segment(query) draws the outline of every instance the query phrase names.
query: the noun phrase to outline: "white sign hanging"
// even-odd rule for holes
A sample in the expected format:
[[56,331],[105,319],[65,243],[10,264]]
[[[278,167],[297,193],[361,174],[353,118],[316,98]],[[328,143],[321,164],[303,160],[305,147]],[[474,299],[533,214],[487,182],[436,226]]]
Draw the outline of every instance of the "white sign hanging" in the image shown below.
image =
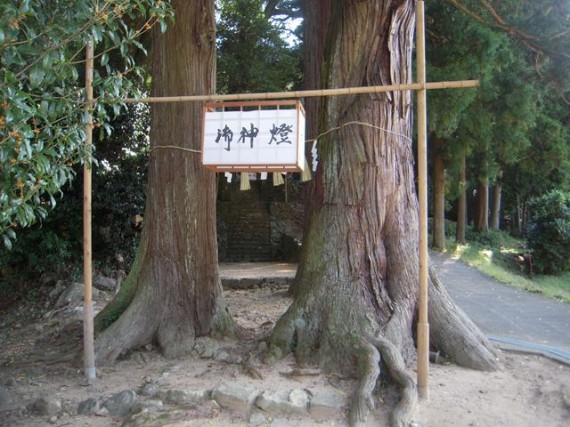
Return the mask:
[[280,101],[257,103],[219,103],[206,105],[204,116],[204,133],[202,153],[203,164],[207,167],[219,171],[235,171],[263,172],[271,171],[298,172],[303,170],[304,165],[305,118],[304,109],[299,101]]

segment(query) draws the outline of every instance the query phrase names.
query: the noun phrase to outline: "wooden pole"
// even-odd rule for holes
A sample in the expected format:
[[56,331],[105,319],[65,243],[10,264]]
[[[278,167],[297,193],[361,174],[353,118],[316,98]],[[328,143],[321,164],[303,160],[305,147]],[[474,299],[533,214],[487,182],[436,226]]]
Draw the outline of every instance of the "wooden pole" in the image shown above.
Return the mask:
[[[418,355],[417,378],[419,395],[421,399],[429,400],[428,376],[429,372],[429,334],[428,311],[428,253],[427,212],[427,103],[425,88],[417,91],[418,103],[417,115],[418,137],[418,166],[419,220],[419,307],[417,331],[417,351]],[[420,85],[426,82],[425,61],[424,1],[416,1],[416,48],[417,80]]]
[[[94,334],[93,313],[92,290],[92,226],[91,222],[92,210],[91,204],[92,182],[92,162],[91,155],[87,155],[84,165],[83,171],[84,175],[83,196],[83,250],[84,262],[83,269],[84,273],[83,277],[84,285],[84,319],[83,323],[84,345],[84,364],[85,374],[89,382],[96,377],[96,373],[94,351]],[[89,41],[86,47],[86,61],[85,74],[86,96],[86,123],[85,127],[86,137],[85,148],[87,153],[91,153],[92,137],[92,116],[90,110],[92,108],[93,94],[93,59],[94,55],[93,42]]]
[[[371,86],[333,89],[309,90],[286,92],[249,93],[243,94],[209,95],[173,96],[165,97],[126,98],[119,101],[127,103],[162,103],[185,102],[195,102],[199,101],[206,102],[239,101],[280,99],[330,96],[364,94],[396,91],[413,90],[451,89],[460,88],[467,88],[479,86],[479,80],[460,80],[462,81],[424,82],[379,86]],[[97,102],[105,102],[113,100],[100,100]]]

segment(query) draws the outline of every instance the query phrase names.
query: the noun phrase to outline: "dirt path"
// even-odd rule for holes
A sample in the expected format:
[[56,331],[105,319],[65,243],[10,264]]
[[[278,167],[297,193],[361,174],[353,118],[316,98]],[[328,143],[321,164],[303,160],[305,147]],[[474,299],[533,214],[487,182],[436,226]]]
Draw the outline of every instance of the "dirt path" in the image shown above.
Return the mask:
[[[31,355],[49,354],[66,345],[66,340],[76,339],[74,321],[79,315],[61,313],[51,320],[39,319],[30,322],[24,309],[17,319],[4,314],[0,319],[0,344],[2,351],[0,366],[0,425],[17,427],[62,426],[100,427],[121,425],[123,419],[104,415],[76,415],[79,403],[90,398],[102,403],[112,395],[126,389],[136,391],[142,400],[141,390],[148,383],[156,384],[160,390],[210,390],[224,382],[243,387],[251,387],[258,391],[282,392],[305,390],[312,396],[337,396],[341,402],[332,413],[316,418],[308,413],[292,416],[269,413],[254,407],[252,422],[248,424],[244,413],[231,411],[215,405],[199,411],[186,411],[176,420],[140,425],[173,426],[227,426],[266,425],[274,427],[299,426],[346,426],[346,410],[354,385],[354,380],[333,374],[312,376],[291,376],[296,364],[292,356],[271,367],[252,361],[260,377],[254,379],[241,362],[224,361],[195,356],[174,360],[165,360],[151,346],[132,353],[112,367],[99,367],[99,378],[89,387],[83,386],[84,380],[78,367],[67,362],[53,365],[18,363]],[[539,357],[505,353],[499,353],[503,369],[494,373],[483,373],[462,369],[452,365],[430,365],[430,401],[421,403],[416,419],[421,426],[454,426],[533,427],[537,425],[548,427],[566,427],[570,411],[570,368]],[[231,289],[224,291],[231,311],[241,326],[259,336],[270,331],[276,320],[291,303],[284,286],[272,285],[249,290]],[[388,410],[396,396],[392,387],[380,387],[377,399],[377,409],[365,424],[369,426],[386,426]],[[63,409],[54,416],[33,416],[28,406],[43,395],[61,399]],[[222,350],[228,354],[245,358],[250,351],[264,348],[260,343],[225,340],[219,343]],[[164,402],[163,410],[172,406]]]

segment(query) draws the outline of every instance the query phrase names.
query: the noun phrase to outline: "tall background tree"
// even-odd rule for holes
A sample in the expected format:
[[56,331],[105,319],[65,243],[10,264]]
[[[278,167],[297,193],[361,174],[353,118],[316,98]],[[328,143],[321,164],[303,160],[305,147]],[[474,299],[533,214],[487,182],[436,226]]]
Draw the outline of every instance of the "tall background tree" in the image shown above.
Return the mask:
[[295,34],[288,34],[285,23],[291,22],[290,15],[279,15],[283,18],[278,21],[272,15],[284,13],[293,13],[292,4],[285,10],[279,9],[280,3],[268,4],[261,0],[224,0],[219,3],[219,17],[217,29],[218,61],[218,93],[236,93],[280,91],[290,89],[299,84],[301,77],[299,62],[299,40]]
[[[358,368],[360,381],[351,412],[352,423],[364,418],[379,373],[378,362],[382,361],[403,391],[403,397],[393,413],[393,425],[407,425],[415,393],[415,383],[405,369],[405,361],[411,362],[416,354],[414,341],[419,269],[418,250],[418,207],[414,184],[411,120],[412,105],[410,92],[392,92],[382,94],[324,98],[307,104],[309,138],[318,138],[318,167],[312,190],[308,224],[304,237],[302,257],[294,288],[294,302],[276,325],[270,341],[270,359],[282,357],[293,349],[299,362],[343,369]],[[320,0],[305,3],[305,85],[312,89],[408,83],[412,80],[412,51],[414,20],[414,1],[338,1]],[[432,275],[430,315],[432,344],[459,363],[483,369],[494,369],[496,365],[492,349],[479,331],[453,304]]]
[[[537,182],[541,182],[541,191],[547,191],[554,186],[565,185],[563,176],[548,173],[554,180],[545,182],[546,171],[562,170],[568,160],[564,138],[560,132],[542,133],[546,116],[551,124],[557,123],[561,130],[567,127],[568,118],[552,112],[568,110],[568,79],[564,69],[568,66],[570,35],[567,30],[570,18],[568,3],[555,1],[539,4],[535,2],[471,0],[449,0],[427,3],[429,76],[433,78],[460,73],[462,78],[471,77],[481,79],[481,90],[454,94],[430,92],[430,131],[433,163],[434,223],[434,247],[443,248],[444,205],[458,221],[457,241],[465,242],[465,224],[468,214],[475,230],[481,231],[502,226],[503,217],[519,219],[519,213],[531,194],[526,192],[527,184],[538,190]],[[553,161],[544,162],[543,177],[521,174],[521,168],[528,164],[530,152],[536,153],[535,146],[547,147],[561,154]],[[467,213],[467,195],[465,189],[476,195]],[[458,205],[454,210],[452,202],[459,193]],[[441,166],[448,170],[445,176]],[[537,130],[542,137],[535,137]],[[457,187],[458,180],[464,183]]]

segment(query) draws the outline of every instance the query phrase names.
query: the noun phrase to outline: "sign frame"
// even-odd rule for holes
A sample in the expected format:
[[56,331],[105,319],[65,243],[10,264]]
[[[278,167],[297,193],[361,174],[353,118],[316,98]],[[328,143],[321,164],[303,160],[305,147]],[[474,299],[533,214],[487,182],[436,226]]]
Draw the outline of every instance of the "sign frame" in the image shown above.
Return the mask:
[[[207,168],[217,172],[284,172],[288,173],[295,172],[303,172],[305,165],[305,111],[300,100],[281,100],[279,101],[257,101],[235,102],[214,102],[206,103],[203,110],[202,143],[202,164]],[[230,162],[226,163],[212,162],[206,158],[206,125],[208,118],[208,113],[219,112],[237,112],[285,110],[295,110],[295,144],[294,148],[295,154],[294,159],[282,162],[260,162],[242,163]]]

